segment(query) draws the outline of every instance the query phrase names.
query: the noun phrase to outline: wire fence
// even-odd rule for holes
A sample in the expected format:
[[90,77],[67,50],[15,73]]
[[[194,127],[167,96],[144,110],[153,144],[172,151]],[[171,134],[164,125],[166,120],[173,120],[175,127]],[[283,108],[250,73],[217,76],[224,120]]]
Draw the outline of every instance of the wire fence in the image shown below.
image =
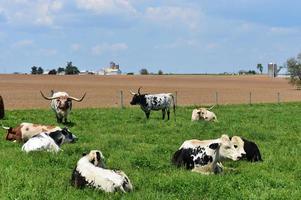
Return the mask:
[[[301,100],[301,92],[291,91],[272,91],[268,92],[264,91],[246,91],[242,92],[232,91],[217,91],[207,92],[203,93],[201,92],[194,96],[193,97],[184,91],[174,91],[173,96],[174,94],[175,100],[175,104],[179,106],[198,105],[207,105],[240,104],[250,104],[248,105],[259,103],[278,103],[278,104],[286,102],[296,102]],[[124,108],[128,106],[132,96],[124,95],[124,91],[120,90],[117,96],[119,104],[118,107]]]

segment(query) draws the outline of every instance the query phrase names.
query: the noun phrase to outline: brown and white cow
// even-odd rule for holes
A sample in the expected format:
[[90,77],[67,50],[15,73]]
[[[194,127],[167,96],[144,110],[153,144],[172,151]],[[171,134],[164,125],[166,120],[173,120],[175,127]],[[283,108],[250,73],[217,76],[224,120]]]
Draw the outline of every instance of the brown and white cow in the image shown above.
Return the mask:
[[215,114],[211,111],[210,111],[214,106],[210,107],[209,109],[205,108],[201,108],[195,109],[192,111],[192,115],[191,120],[194,121],[202,120],[206,121],[210,121],[217,122],[217,118]]
[[228,159],[234,160],[235,161],[241,159],[245,155],[245,151],[242,149],[241,151],[237,151],[233,144],[227,135],[222,135],[220,138],[211,140],[195,140],[197,139],[190,140],[186,140],[181,146],[174,154],[172,158],[172,163],[178,167],[182,166],[189,170],[200,173],[205,174],[219,173],[223,171],[223,167],[221,161]]
[[43,132],[47,132],[48,133],[53,132],[58,130],[62,130],[60,127],[56,126],[50,126],[46,125],[36,124],[24,122],[19,125],[13,128],[14,127],[6,127],[2,126],[3,128],[7,130],[6,140],[13,141],[25,142],[34,136],[39,134]]
[[47,100],[51,100],[51,107],[54,112],[55,112],[57,120],[58,123],[62,123],[64,120],[64,123],[67,123],[67,119],[68,115],[71,111],[72,107],[72,100],[79,102],[81,102],[84,98],[86,94],[86,92],[80,99],[70,96],[69,95],[69,94],[65,92],[57,92],[51,91],[52,95],[51,97],[47,97],[40,91],[41,94],[43,98]]

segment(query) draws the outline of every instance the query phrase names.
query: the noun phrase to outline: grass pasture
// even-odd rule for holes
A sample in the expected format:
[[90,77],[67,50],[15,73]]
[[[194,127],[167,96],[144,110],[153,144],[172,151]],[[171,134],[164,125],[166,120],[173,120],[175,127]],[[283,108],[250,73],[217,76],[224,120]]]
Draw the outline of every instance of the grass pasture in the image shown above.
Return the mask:
[[[80,138],[76,144],[66,144],[62,146],[63,151],[57,154],[43,152],[25,153],[21,152],[21,144],[8,142],[3,139],[0,142],[0,199],[7,199],[139,199],[264,199],[301,199],[301,164],[300,160],[301,150],[301,103],[286,103],[284,104],[229,105],[214,107],[219,123],[190,122],[192,107],[177,107],[177,120],[171,115],[171,121],[161,121],[161,112],[152,112],[150,120],[146,120],[143,112],[138,107],[122,109],[114,108],[90,109],[74,109],[70,116],[71,121],[70,130]],[[251,163],[244,161],[226,161],[223,166],[235,168],[235,171],[226,171],[222,174],[206,176],[174,167],[170,163],[170,159],[174,151],[188,138],[207,139],[216,138],[225,133],[229,135],[239,135],[257,143],[260,149],[264,163]],[[110,168],[120,168],[130,177],[135,189],[133,193],[126,194],[119,193],[107,194],[89,188],[82,190],[74,189],[69,183],[71,173],[82,153],[94,149],[98,149],[102,151],[106,159],[106,165]],[[37,110],[14,110],[6,112],[6,118],[1,121],[4,125],[14,126],[24,121],[45,124],[56,124],[54,114],[49,110]]]

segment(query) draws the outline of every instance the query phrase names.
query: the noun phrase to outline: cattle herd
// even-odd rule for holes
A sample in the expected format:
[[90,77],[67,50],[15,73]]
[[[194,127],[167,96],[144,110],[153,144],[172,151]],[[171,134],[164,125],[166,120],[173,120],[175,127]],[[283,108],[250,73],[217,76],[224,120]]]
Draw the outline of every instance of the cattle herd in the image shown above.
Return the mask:
[[[257,145],[253,142],[238,136],[233,136],[223,135],[219,138],[204,140],[193,139],[184,141],[177,151],[176,150],[171,159],[171,163],[178,167],[184,167],[185,169],[204,174],[214,174],[221,173],[224,168],[221,162],[226,159],[236,161],[244,159],[253,162],[262,161],[261,155]],[[133,186],[130,180],[124,172],[120,170],[111,170],[107,168],[104,163],[104,157],[101,151],[92,149],[89,153],[84,153],[77,163],[71,175],[71,185],[77,188],[92,187],[107,192],[113,192],[118,191],[125,192],[129,192],[133,190]],[[24,122],[15,127],[6,127],[2,125],[3,128],[7,130],[6,140],[10,141],[23,143],[21,150],[25,152],[38,151],[44,151],[57,152],[61,150],[61,145],[65,143],[72,143],[77,141],[77,137],[71,133],[69,129],[56,126],[43,125]],[[175,119],[175,102],[173,94],[169,93],[153,94],[140,94],[140,87],[137,93],[131,92],[133,96],[130,105],[139,105],[144,112],[147,119],[149,119],[151,110],[162,110],[162,118],[164,121],[166,113],[169,121],[170,117],[170,109],[172,106]],[[58,123],[68,123],[67,119],[72,107],[72,100],[80,102],[85,98],[86,93],[79,99],[68,95],[66,92],[52,92],[50,97],[47,97],[41,92],[42,97],[47,100],[51,100],[51,107],[55,114]],[[217,116],[211,111],[214,106],[210,108],[199,108],[192,111],[191,121],[197,121],[202,120],[208,122],[217,122]]]

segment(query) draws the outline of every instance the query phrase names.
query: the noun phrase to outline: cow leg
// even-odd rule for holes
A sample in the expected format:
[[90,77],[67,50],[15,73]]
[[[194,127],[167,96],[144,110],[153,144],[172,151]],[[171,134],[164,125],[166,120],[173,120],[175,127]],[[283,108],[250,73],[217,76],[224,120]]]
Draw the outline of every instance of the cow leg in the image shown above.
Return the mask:
[[58,123],[62,123],[62,118],[61,118],[57,115],[56,114],[57,121]]
[[166,119],[165,118],[165,113],[166,113],[165,109],[162,109],[162,120]]
[[167,111],[168,121],[170,118],[170,110],[168,108]]
[[147,119],[149,119],[150,113],[151,112],[145,112]]

